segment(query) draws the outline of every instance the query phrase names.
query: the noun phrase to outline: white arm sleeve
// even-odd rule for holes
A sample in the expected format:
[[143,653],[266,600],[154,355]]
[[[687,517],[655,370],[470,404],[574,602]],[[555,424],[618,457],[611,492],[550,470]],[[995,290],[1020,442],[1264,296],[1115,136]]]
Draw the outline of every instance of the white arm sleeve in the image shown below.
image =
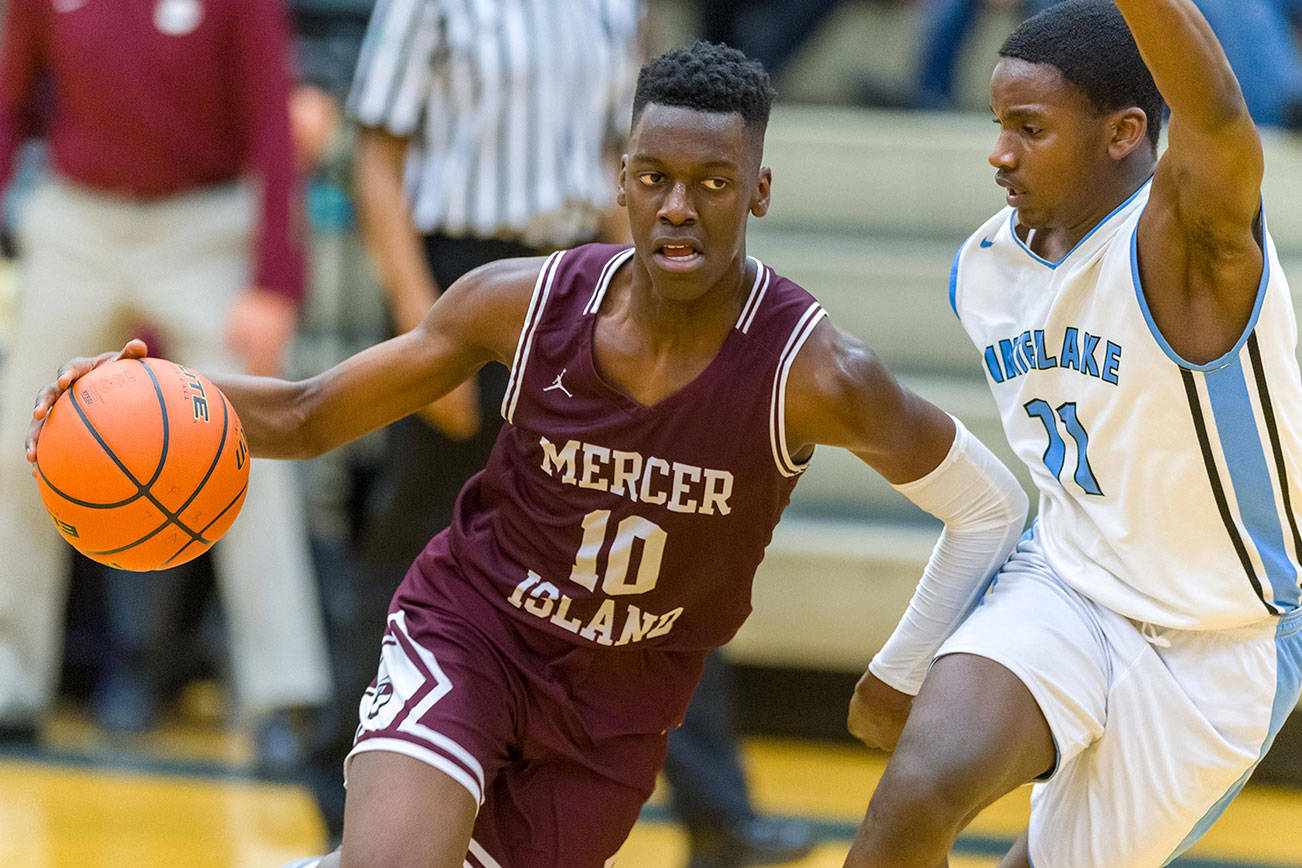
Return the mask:
[[945,459],[925,477],[893,487],[945,523],[906,612],[885,645],[871,661],[868,670],[886,684],[909,695],[917,695],[934,653],[975,605],[988,586],[989,580],[1008,557],[1022,532],[1027,513],[1028,498],[1008,469],[955,418],[955,439]]

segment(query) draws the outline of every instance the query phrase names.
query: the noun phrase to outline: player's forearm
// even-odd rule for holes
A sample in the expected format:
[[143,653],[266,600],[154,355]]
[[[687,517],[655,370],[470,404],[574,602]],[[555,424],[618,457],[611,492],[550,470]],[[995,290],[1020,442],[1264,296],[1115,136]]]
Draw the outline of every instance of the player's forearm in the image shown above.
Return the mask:
[[231,375],[212,378],[234,407],[244,428],[251,454],[257,458],[298,459],[313,458],[407,414],[412,410],[385,412],[382,395],[369,402],[357,394],[366,392],[365,381],[335,368],[309,380],[293,381],[244,375]]
[[399,331],[408,331],[422,321],[439,292],[425,258],[420,239],[413,225],[402,186],[402,163],[405,145],[379,131],[363,130],[359,139],[355,159],[355,197],[361,234],[386,294],[393,320]]
[[943,462],[924,478],[895,487],[917,504],[946,523],[935,547],[908,608],[891,637],[869,666],[873,674],[895,689],[911,695],[917,694],[933,654],[976,603],[988,580],[1007,558],[1021,533],[1027,513],[1027,497],[1013,476],[991,452],[955,420],[956,430],[953,446]]
[[1117,0],[1117,4],[1134,36],[1142,57],[1173,114],[1178,114],[1184,122],[1213,129],[1246,116],[1247,111],[1238,82],[1224,52],[1210,26],[1191,0]]
[[268,377],[241,375],[208,375],[230,402],[241,422],[252,455],[261,458],[299,458],[310,457],[310,452],[304,436],[302,406],[305,384]]
[[317,376],[297,382],[260,377],[232,376],[212,378],[232,402],[244,425],[251,452],[257,457],[286,458],[312,458],[404,417],[443,396],[473,374],[489,357],[479,348],[439,337],[426,325],[358,353]]

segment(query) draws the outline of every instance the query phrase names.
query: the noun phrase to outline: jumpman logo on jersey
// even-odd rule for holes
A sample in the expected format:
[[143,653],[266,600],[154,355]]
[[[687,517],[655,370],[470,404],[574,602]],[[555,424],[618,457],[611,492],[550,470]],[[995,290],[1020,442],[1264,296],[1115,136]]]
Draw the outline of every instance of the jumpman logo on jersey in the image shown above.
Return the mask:
[[544,388],[542,392],[546,392],[558,389],[564,393],[568,397],[572,398],[573,396],[571,392],[563,385],[562,380],[563,377],[567,371],[567,369],[563,369],[556,377],[552,385]]

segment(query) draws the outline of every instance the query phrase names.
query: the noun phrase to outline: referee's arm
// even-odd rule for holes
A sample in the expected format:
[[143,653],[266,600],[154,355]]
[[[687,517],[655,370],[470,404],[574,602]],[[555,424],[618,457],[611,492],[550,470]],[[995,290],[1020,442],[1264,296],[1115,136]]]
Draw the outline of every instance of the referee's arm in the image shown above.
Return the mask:
[[[438,3],[399,3],[380,0],[371,17],[348,102],[348,114],[360,125],[354,156],[354,197],[360,233],[384,290],[391,318],[398,333],[406,333],[419,326],[441,291],[429,267],[403,186],[410,137],[419,134],[428,82],[428,69],[438,40],[412,38],[423,32],[427,37],[438,31]],[[422,419],[451,439],[467,439],[478,432],[481,422],[476,383],[470,381],[420,411]]]

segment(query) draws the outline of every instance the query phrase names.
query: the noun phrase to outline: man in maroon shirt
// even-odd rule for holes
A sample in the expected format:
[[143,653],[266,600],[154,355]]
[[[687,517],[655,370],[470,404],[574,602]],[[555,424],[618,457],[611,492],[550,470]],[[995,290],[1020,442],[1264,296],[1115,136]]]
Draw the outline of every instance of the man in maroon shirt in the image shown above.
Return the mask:
[[[292,333],[304,272],[287,104],[290,83],[287,15],[277,0],[8,0],[0,34],[0,191],[10,182],[16,148],[34,133],[37,86],[49,85],[53,108],[42,119],[53,176],[33,194],[16,233],[22,266],[20,304],[0,395],[0,441],[14,447],[22,440],[30,395],[56,363],[86,344],[119,339],[122,329],[145,320],[157,329],[171,352],[217,370],[275,374]],[[317,604],[292,472],[269,464],[259,468],[231,542],[215,552],[232,631],[235,678],[244,710],[254,716],[278,707],[320,704],[330,690]],[[57,670],[67,552],[45,516],[22,461],[0,461],[0,553],[0,728],[31,728],[49,701]]]

